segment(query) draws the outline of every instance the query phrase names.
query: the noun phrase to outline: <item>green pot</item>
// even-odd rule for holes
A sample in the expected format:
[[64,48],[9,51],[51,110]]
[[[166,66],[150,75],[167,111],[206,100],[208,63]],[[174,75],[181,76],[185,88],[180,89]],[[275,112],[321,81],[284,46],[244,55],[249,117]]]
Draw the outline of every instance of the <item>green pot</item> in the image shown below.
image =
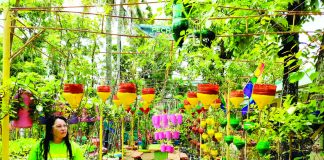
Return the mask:
[[261,141],[257,143],[256,148],[260,155],[262,156],[266,154],[270,149],[270,142],[266,141]]
[[225,128],[227,124],[227,120],[226,119],[222,119],[220,122],[221,127],[224,128]]
[[233,141],[234,137],[231,135],[229,136],[225,136],[224,141],[225,139],[225,141],[229,146]]
[[233,129],[235,129],[239,126],[240,120],[235,118],[231,118],[230,121],[230,125],[231,125]]
[[234,141],[233,142],[235,146],[236,146],[238,150],[242,149],[245,145],[245,141],[244,141],[240,139],[234,139]]
[[245,122],[243,125],[243,129],[249,133],[250,134],[254,131],[255,127],[255,123],[251,122]]

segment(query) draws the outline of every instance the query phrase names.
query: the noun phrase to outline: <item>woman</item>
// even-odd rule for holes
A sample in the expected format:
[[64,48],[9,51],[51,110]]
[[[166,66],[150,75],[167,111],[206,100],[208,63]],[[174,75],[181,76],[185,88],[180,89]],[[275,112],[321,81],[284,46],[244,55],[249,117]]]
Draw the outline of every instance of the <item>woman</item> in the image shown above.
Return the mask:
[[83,153],[77,144],[73,142],[70,142],[69,139],[67,128],[68,128],[67,123],[67,119],[61,116],[52,116],[47,119],[46,124],[46,133],[45,138],[40,141],[37,145],[33,147],[29,155],[28,160],[84,160]]

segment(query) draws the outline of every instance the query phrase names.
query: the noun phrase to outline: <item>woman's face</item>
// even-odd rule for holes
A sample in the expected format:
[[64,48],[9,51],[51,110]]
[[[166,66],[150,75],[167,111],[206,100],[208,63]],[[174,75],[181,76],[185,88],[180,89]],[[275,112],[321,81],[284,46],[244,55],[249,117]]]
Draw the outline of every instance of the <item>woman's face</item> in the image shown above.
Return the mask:
[[62,138],[66,137],[67,133],[67,125],[65,121],[61,119],[56,119],[53,126],[53,131],[54,139],[64,139]]

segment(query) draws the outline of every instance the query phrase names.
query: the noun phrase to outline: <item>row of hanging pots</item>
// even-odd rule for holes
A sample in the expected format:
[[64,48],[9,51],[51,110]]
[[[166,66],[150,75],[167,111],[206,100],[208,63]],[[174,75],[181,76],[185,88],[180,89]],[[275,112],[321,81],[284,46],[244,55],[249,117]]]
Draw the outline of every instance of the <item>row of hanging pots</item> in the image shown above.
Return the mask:
[[164,131],[159,132],[155,132],[154,135],[155,140],[161,140],[165,139],[169,140],[174,139],[179,139],[180,135],[180,132],[178,131]]
[[[234,138],[234,136],[230,135],[229,136],[225,136],[224,141],[225,139],[225,141],[229,146],[232,142],[239,150],[241,149],[245,146],[246,142],[243,140],[239,138]],[[266,141],[260,141],[256,144],[256,148],[259,153],[259,154],[263,156],[264,155],[271,149],[270,146],[270,142]],[[255,144],[255,142],[254,141],[250,141],[249,146],[254,146]]]
[[169,123],[170,121],[173,126],[174,126],[182,124],[183,119],[181,118],[183,118],[181,114],[162,114],[158,115],[153,115],[152,118],[152,123],[153,125],[156,129],[161,128],[168,128],[170,123]]
[[166,144],[161,144],[160,149],[161,152],[165,152],[172,153],[174,152],[174,146]]

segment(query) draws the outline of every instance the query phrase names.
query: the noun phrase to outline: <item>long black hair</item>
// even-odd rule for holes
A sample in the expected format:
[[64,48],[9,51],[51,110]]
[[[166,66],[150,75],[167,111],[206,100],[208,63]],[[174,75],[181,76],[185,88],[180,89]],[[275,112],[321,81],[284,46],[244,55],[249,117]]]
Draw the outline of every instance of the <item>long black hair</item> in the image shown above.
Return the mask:
[[[40,146],[41,152],[39,153],[42,153],[44,159],[47,160],[48,158],[48,153],[50,149],[49,142],[54,139],[53,132],[53,126],[56,119],[60,119],[65,121],[67,124],[67,119],[65,117],[61,116],[49,116],[46,121],[46,131],[45,138],[41,141]],[[67,149],[69,153],[69,159],[73,160],[72,159],[72,151],[71,144],[69,140],[69,136],[68,131],[66,137],[63,139],[67,147]]]

